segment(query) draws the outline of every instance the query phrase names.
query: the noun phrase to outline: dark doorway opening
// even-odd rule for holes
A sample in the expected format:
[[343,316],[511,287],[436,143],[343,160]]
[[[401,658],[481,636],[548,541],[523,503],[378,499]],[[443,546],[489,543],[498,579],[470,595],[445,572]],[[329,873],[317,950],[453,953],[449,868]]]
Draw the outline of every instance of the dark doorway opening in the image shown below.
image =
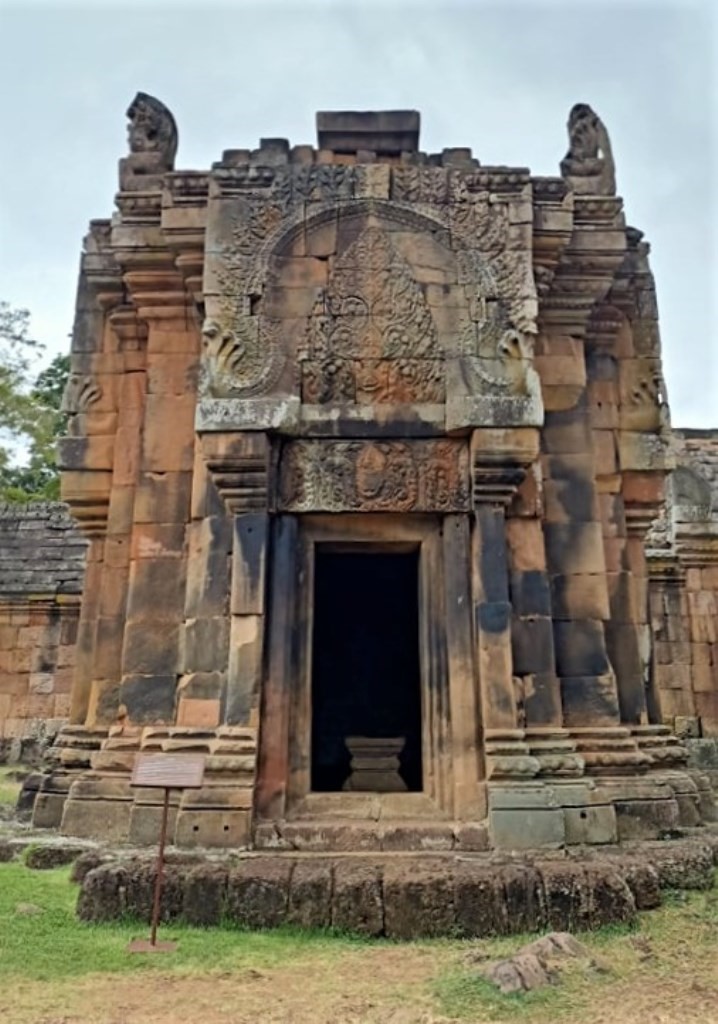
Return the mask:
[[316,548],[312,684],[312,745],[311,782],[313,791],[339,791],[343,789],[378,791],[422,791],[421,710],[418,613],[418,551],[395,553],[327,550],[320,545]]

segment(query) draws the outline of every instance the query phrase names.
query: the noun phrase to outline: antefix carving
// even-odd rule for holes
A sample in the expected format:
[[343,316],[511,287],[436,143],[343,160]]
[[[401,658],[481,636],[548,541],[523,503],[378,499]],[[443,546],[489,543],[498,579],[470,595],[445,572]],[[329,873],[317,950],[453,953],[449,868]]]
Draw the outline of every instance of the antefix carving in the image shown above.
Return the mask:
[[299,440],[288,443],[281,454],[279,481],[279,503],[281,510],[297,512],[322,511],[469,511],[470,504],[468,448],[462,441],[440,440],[401,442]]
[[578,103],[571,109],[568,122],[569,146],[568,153],[561,163],[561,172],[564,178],[568,179],[574,191],[579,194],[606,195],[616,195],[615,170],[609,135],[602,121],[588,104]]
[[161,101],[143,92],[138,92],[128,109],[128,140],[130,155],[120,161],[120,189],[156,188],[161,183],[156,179],[143,182],[141,177],[161,175],[173,169],[178,141],[177,127],[172,114]]

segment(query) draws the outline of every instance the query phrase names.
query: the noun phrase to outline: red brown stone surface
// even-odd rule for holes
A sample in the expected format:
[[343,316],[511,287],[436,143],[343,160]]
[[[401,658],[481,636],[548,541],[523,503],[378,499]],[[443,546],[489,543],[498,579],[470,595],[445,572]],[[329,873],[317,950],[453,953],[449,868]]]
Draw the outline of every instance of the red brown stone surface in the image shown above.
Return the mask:
[[[177,128],[165,106],[141,93],[130,108],[130,155],[121,162],[116,214],[91,223],[82,258],[67,407],[71,435],[62,443],[63,495],[90,540],[70,716],[35,807],[35,823],[147,843],[158,834],[159,795],[132,793],[128,776],[138,750],[206,753],[206,785],[173,799],[170,830],[178,844],[303,850],[496,847],[551,847],[657,835],[712,813],[705,785],[685,770],[685,751],[663,721],[651,633],[646,534],[662,506],[665,479],[674,465],[661,368],[655,290],[642,233],[626,224],[606,129],[590,107],[573,108],[561,177],[535,177],[525,168],[482,166],[467,148],[421,153],[416,112],[319,115],[319,150],[264,138],[257,150],[228,149],[209,171],[174,171]],[[406,792],[343,791],[342,760],[350,736],[404,739],[400,761]],[[361,592],[363,557],[399,559],[413,593],[392,603],[388,578]],[[346,652],[321,668],[333,630],[347,630]],[[331,574],[324,556],[356,555],[354,575]],[[371,904],[369,877],[355,881]],[[397,697],[400,675],[415,687]],[[322,606],[321,581],[334,589]]]
[[38,759],[46,746],[68,720],[86,545],[64,506],[58,503],[38,503],[28,505],[0,505],[0,760]]
[[718,433],[709,431],[679,430],[673,432],[677,466],[669,481],[666,506],[652,529],[648,551],[651,621],[654,638],[655,675],[659,689],[663,717],[686,739],[718,738]]

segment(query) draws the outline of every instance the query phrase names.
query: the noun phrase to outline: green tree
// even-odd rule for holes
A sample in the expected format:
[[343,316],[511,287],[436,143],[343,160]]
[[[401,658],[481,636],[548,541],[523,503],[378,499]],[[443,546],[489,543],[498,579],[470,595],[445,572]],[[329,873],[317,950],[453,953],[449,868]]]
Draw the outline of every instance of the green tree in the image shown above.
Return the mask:
[[[69,356],[58,355],[35,379],[32,372],[33,365],[42,354],[44,347],[30,336],[30,313],[26,310],[14,309],[6,302],[0,302],[0,500],[11,501],[51,500],[59,497],[59,482],[56,466],[55,441],[65,428],[65,417],[60,411],[62,396],[69,372]],[[21,462],[16,464],[17,450],[25,452]]]

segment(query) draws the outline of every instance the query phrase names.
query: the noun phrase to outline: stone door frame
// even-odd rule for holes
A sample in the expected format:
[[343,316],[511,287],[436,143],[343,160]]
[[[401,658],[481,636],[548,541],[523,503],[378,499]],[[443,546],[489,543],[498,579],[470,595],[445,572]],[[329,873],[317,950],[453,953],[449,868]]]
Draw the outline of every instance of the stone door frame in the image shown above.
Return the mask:
[[[257,804],[257,822],[271,820],[345,818],[371,820],[396,818],[478,820],[484,812],[483,758],[478,718],[479,698],[471,619],[469,516],[461,515],[375,513],[321,514],[274,517],[274,567],[269,611],[268,684],[264,689],[261,715],[259,792],[269,793],[271,798]],[[315,551],[320,544],[336,549],[366,545],[367,553],[418,551],[418,585],[423,791],[414,793],[329,793],[311,792],[311,696]],[[467,725],[476,742],[466,743]]]

